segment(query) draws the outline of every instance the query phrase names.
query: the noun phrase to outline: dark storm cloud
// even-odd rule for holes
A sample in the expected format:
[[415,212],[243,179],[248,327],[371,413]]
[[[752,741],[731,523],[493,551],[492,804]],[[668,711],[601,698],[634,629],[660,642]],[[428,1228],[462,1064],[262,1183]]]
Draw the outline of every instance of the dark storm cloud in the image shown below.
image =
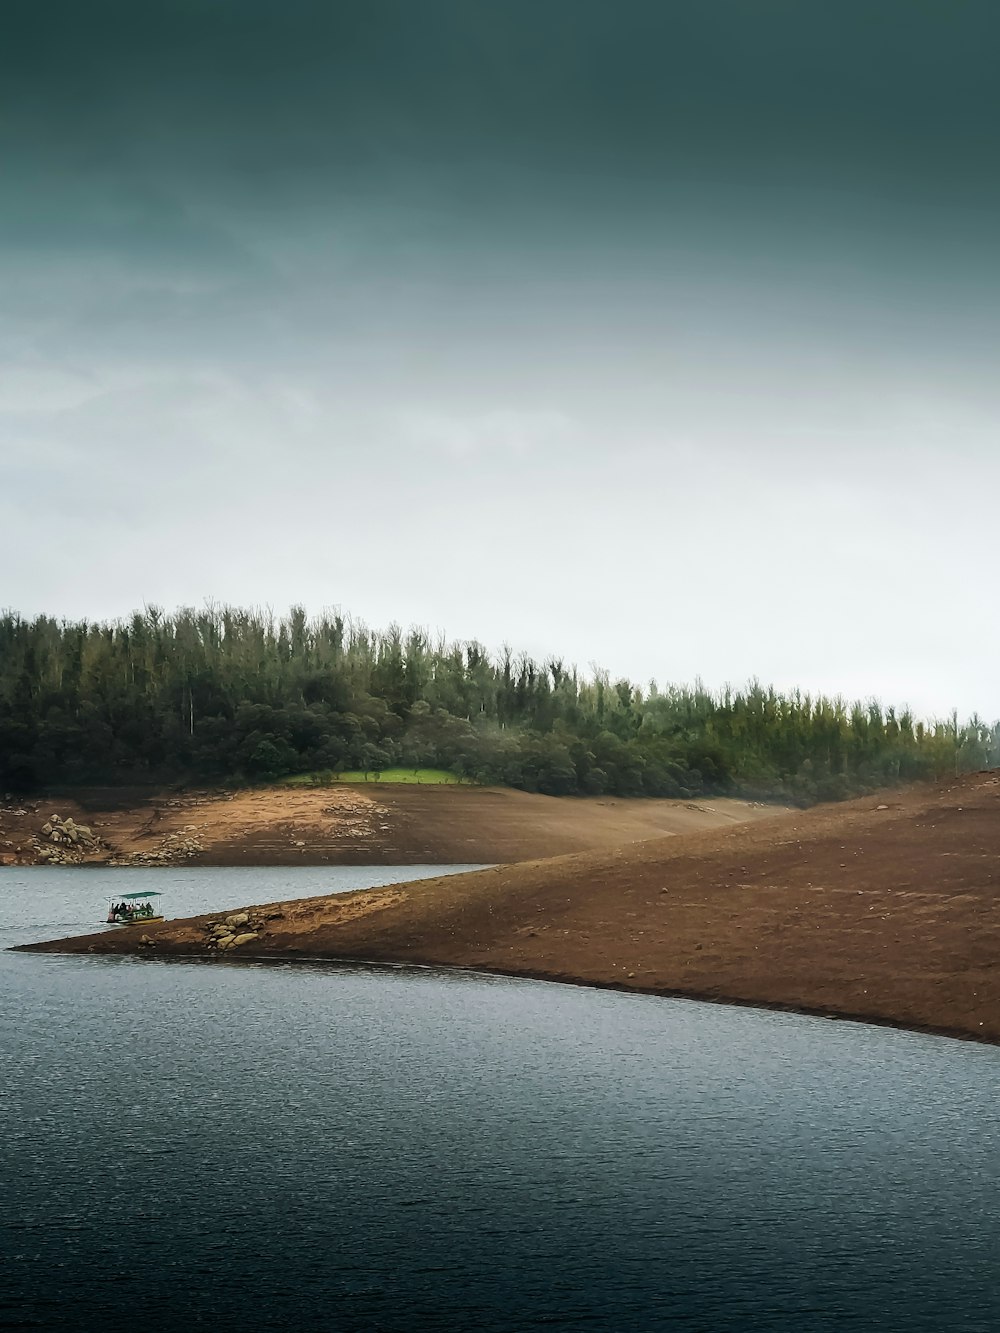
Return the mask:
[[216,172],[252,191],[266,181],[315,190],[314,172],[324,167],[365,178],[419,170],[441,173],[435,184],[444,189],[466,168],[469,188],[485,187],[497,170],[534,171],[542,192],[594,171],[620,181],[641,173],[723,171],[744,179],[798,180],[933,193],[958,189],[976,198],[992,193],[999,94],[994,66],[1000,15],[992,3],[829,0],[700,0],[696,3],[516,0],[488,4],[465,0],[358,0],[351,4],[238,0],[135,4],[95,1],[7,6],[0,69],[8,150],[97,171],[122,164],[137,172],[172,163],[185,171]]
[[[148,313],[152,341],[197,324],[204,342],[230,311],[268,308],[267,337],[285,320],[322,329],[426,321],[427,299],[462,318],[490,304],[497,324],[517,317],[518,292],[540,293],[582,329],[594,309],[637,330],[654,302],[712,328],[713,291],[722,292],[730,329],[740,300],[759,322],[844,323],[849,337],[894,321],[951,320],[963,350],[992,332],[1000,194],[997,164],[1000,85],[992,69],[1000,12],[991,4],[881,0],[879,4],[716,0],[667,2],[367,0],[353,4],[232,0],[137,4],[99,1],[8,6],[0,58],[0,244],[12,259],[70,254],[91,264],[110,255],[117,273],[99,299],[79,302],[82,323],[131,336],[129,312]],[[129,267],[143,276],[137,293],[124,276]]]

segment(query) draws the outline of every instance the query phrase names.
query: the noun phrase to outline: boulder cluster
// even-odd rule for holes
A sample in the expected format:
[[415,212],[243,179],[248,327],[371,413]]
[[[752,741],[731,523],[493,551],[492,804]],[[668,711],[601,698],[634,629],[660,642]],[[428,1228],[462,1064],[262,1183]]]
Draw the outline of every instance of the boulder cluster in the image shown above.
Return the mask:
[[266,922],[284,918],[284,913],[279,910],[266,911],[253,911],[249,909],[231,914],[222,919],[208,922],[205,927],[208,949],[215,951],[227,951],[256,940],[266,932]]
[[[325,839],[336,842],[354,842],[372,840],[380,833],[391,833],[390,813],[388,809],[367,798],[352,799],[348,793],[333,804],[321,808],[321,813],[334,821],[324,830]],[[293,844],[304,847],[305,843]]]
[[41,828],[39,836],[30,841],[40,861],[47,864],[80,864],[86,855],[98,852],[101,847],[101,842],[88,825],[78,824],[70,817],[64,820],[57,814],[51,814]]
[[124,865],[162,866],[172,864],[178,861],[188,859],[204,851],[204,846],[198,838],[181,833],[168,833],[162,837],[156,847],[149,851],[139,851],[117,854],[109,860],[109,865],[119,866]]

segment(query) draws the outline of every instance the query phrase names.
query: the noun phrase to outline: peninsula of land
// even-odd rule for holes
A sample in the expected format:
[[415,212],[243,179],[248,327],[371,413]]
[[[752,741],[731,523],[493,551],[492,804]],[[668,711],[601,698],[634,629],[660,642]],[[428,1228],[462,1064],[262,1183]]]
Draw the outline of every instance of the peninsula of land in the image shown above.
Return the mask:
[[47,952],[217,956],[221,959],[326,959],[442,965],[638,991],[772,1007],[887,1024],[1000,1043],[1000,776],[987,772],[835,805],[591,851],[357,893],[256,906],[227,918],[213,915],[29,946]]

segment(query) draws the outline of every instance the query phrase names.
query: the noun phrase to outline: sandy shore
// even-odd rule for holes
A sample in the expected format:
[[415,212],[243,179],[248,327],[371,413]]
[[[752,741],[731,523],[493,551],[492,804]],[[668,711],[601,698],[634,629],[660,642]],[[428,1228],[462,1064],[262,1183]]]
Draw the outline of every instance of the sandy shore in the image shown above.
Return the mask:
[[[1000,1043],[1000,776],[978,773],[934,789],[923,788],[605,851],[539,860],[368,892],[273,905],[256,937],[221,955],[226,958],[331,958],[447,965],[640,991],[751,1004],[882,1023]],[[45,952],[211,954],[205,917],[31,946]]]

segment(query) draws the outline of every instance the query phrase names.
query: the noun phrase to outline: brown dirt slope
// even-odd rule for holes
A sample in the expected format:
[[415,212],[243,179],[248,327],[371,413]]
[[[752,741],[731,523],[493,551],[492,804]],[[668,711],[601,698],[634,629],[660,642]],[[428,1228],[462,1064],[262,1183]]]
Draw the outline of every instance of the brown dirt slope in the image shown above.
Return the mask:
[[[849,1017],[1000,1042],[1000,777],[989,773],[965,776],[942,788],[919,788],[712,831],[426,881],[387,890],[289,903],[233,956],[253,958],[301,956],[439,964]],[[203,918],[149,929],[145,946],[138,927],[38,946],[49,951],[208,953]]]
[[772,817],[780,809],[738,800],[623,800],[611,798],[561,799],[496,788],[413,786],[369,783],[314,789],[268,788],[246,791],[169,794],[103,789],[47,798],[44,803],[0,802],[0,865],[40,862],[39,833],[52,813],[87,825],[101,839],[101,848],[78,859],[93,863],[161,864],[182,861],[197,865],[440,864],[508,862],[610,847],[642,839],[730,825],[737,821]]

